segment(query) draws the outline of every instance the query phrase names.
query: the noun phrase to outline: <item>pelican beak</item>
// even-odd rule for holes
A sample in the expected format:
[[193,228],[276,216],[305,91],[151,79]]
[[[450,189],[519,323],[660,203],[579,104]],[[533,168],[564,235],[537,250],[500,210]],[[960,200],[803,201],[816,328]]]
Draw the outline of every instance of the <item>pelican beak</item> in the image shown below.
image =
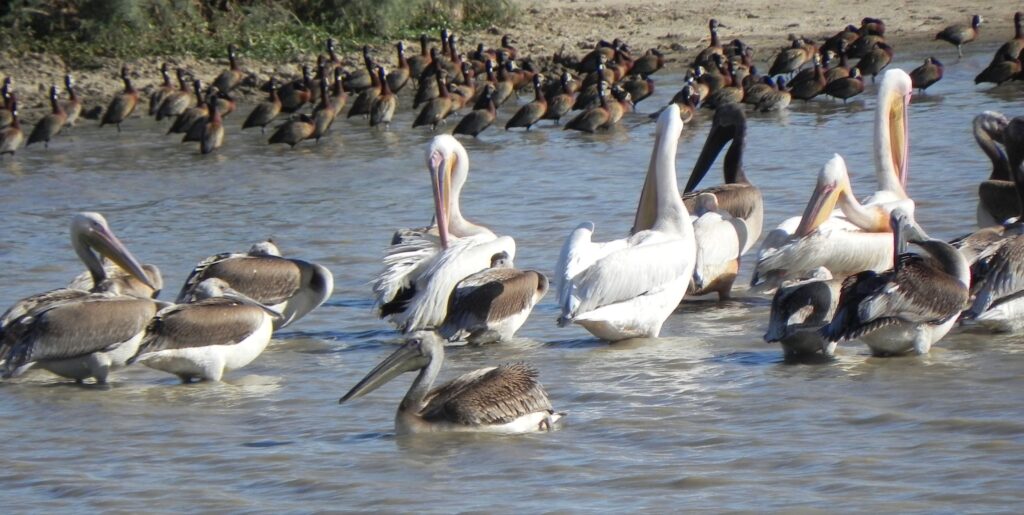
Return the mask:
[[900,184],[905,189],[907,184],[908,174],[909,146],[909,133],[907,111],[910,102],[911,94],[892,98],[889,111],[890,131],[890,144],[893,168],[897,173]]
[[820,173],[818,182],[801,218],[800,223],[794,234],[798,237],[803,237],[815,230],[830,217],[841,195],[849,189],[848,182],[840,179],[846,176],[845,163],[840,156],[836,156],[825,164]]
[[717,112],[706,141],[692,171],[685,188],[684,193],[692,192],[697,186],[707,173],[725,145],[733,139],[735,133],[730,126],[723,125],[720,121]]
[[266,305],[232,288],[225,288],[221,296],[227,299],[235,301],[245,305],[258,307],[267,313],[276,320],[280,320],[283,316],[281,313]]
[[150,288],[157,290],[157,288],[145,272],[137,259],[130,253],[126,247],[109,229],[101,227],[90,233],[88,244],[103,256],[109,259]]
[[429,364],[430,358],[423,355],[420,349],[420,343],[419,339],[414,339],[403,345],[380,363],[372,370],[357,384],[339,400],[339,404],[343,403],[348,400],[360,397],[375,390],[403,373],[424,368]]
[[451,179],[452,172],[457,158],[453,155],[446,156],[441,151],[433,151],[430,156],[430,167],[434,198],[436,220],[442,247],[448,248],[449,239],[448,216],[450,199]]

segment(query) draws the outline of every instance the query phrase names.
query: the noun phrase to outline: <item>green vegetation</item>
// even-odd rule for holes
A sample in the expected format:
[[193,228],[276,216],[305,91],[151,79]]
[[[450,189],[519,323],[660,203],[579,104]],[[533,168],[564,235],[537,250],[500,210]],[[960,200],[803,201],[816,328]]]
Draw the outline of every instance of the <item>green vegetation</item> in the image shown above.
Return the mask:
[[292,58],[296,53],[321,51],[325,40],[332,35],[342,48],[351,48],[367,43],[388,41],[398,38],[412,38],[425,31],[435,34],[442,28],[473,29],[501,23],[514,15],[510,0],[86,0],[10,0],[0,3],[0,45],[14,52],[56,52],[70,62],[85,66],[94,57],[132,58],[141,56],[188,55],[199,57],[222,57],[227,43],[237,43],[248,56],[260,58]]

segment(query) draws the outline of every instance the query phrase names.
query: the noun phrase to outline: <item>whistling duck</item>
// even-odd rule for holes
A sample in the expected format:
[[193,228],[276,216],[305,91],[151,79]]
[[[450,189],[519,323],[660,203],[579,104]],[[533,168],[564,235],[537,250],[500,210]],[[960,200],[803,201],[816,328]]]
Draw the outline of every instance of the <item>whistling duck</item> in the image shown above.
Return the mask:
[[397,94],[408,83],[410,76],[410,68],[404,53],[405,48],[404,43],[400,41],[396,44],[397,52],[397,67],[388,74],[386,80],[391,91]]
[[625,114],[633,110],[633,103],[630,94],[624,90],[619,85],[615,85],[610,89],[614,100],[606,104],[609,114],[609,119],[601,128],[608,129],[620,121]]
[[[210,113],[207,120],[202,124],[202,134],[200,140],[200,150],[201,154],[207,154],[218,148],[220,148],[223,142],[224,132],[224,127],[218,104],[213,94],[207,101]],[[215,86],[214,90],[218,89]]]
[[332,99],[328,92],[328,86],[326,81],[323,81],[320,86],[320,100],[315,108],[313,112],[314,126],[314,132],[310,137],[314,139],[318,145],[321,136],[322,138],[330,128],[336,116],[337,111],[331,103]]
[[237,63],[236,48],[234,44],[228,44],[229,69],[221,73],[214,81],[213,86],[217,87],[222,92],[227,93],[239,85],[243,79],[244,75]]
[[377,70],[380,87],[380,93],[373,101],[370,107],[370,119],[369,123],[371,127],[383,124],[386,130],[389,128],[392,117],[397,107],[398,101],[397,96],[392,92],[386,79],[385,71],[383,67],[378,67]]
[[167,92],[164,94],[155,114],[158,121],[172,117],[177,117],[192,105],[193,97],[188,84],[185,70],[178,68],[176,72],[178,83],[178,88]]
[[421,34],[419,39],[420,43],[420,53],[409,57],[407,61],[409,65],[410,76],[418,81],[422,73],[432,60],[430,53],[428,51],[427,41],[428,39],[426,34]]
[[39,142],[44,142],[44,147],[48,148],[48,144],[52,137],[56,136],[63,127],[67,119],[67,115],[58,101],[59,94],[57,86],[53,85],[50,89],[51,113],[46,115],[37,122],[29,136],[26,146]]
[[321,55],[317,55],[316,70],[314,77],[310,80],[310,96],[309,103],[314,105],[319,104],[321,88],[321,83],[324,83],[327,79],[326,71],[328,66],[326,59]]
[[776,90],[775,82],[770,76],[764,75],[757,84],[752,84],[744,89],[744,95],[742,103],[756,106],[764,96]]
[[179,133],[187,133],[196,123],[200,119],[208,116],[209,112],[208,106],[206,102],[207,97],[202,94],[202,82],[197,79],[193,81],[193,91],[196,98],[196,105],[187,109],[176,117],[174,122],[168,130],[166,134]]
[[829,83],[840,78],[849,77],[851,68],[848,61],[845,42],[840,47],[838,54],[839,58],[839,62],[837,65],[827,69],[825,76],[826,82]]
[[302,74],[301,78],[287,83],[280,88],[278,93],[282,106],[281,110],[285,113],[294,113],[311,100],[312,94],[312,87],[310,73],[310,69],[308,65],[301,66]]
[[794,81],[790,83],[790,93],[792,97],[806,101],[811,99],[823,93],[828,82],[826,78],[824,69],[821,64],[820,58],[815,55],[811,78],[801,81]]
[[438,73],[441,68],[436,60],[440,58],[438,48],[431,47],[429,51],[430,56],[430,60],[423,72],[421,72],[418,79],[416,92],[414,96],[413,109],[417,109],[423,104],[439,95],[436,80],[430,80]]
[[150,96],[148,114],[152,116],[156,115],[159,108],[164,98],[169,94],[173,93],[176,89],[171,80],[169,72],[169,67],[167,62],[163,62],[160,67],[160,71],[163,81],[153,92]]
[[962,24],[956,24],[948,26],[935,35],[935,39],[945,41],[956,46],[959,58],[963,58],[962,49],[962,45],[974,41],[977,37],[979,33],[979,28],[984,19],[979,15],[973,15],[970,26]]
[[638,75],[645,80],[647,77],[661,69],[664,65],[664,57],[663,53],[656,49],[651,48],[644,55],[634,61],[630,74]]
[[132,114],[138,102],[139,95],[137,90],[133,86],[130,79],[127,66],[122,66],[121,73],[121,77],[124,84],[124,90],[113,97],[102,117],[100,125],[115,124],[119,133],[121,129],[120,124]]
[[846,52],[849,58],[863,58],[876,44],[885,42],[884,37],[876,35],[863,35],[848,46]]
[[342,67],[341,60],[336,51],[336,46],[335,48],[336,41],[332,38],[329,37],[325,42],[325,46],[328,53],[328,61],[332,69],[338,69]]
[[603,56],[599,56],[598,64],[595,70],[584,77],[581,83],[581,88],[585,89],[598,83],[603,81],[609,84],[613,84],[617,81],[614,72],[607,67],[607,62]]
[[348,95],[343,86],[343,77],[341,68],[336,67],[333,72],[334,80],[332,84],[331,101],[335,111],[335,116],[339,115],[342,111],[347,103]]
[[893,48],[884,42],[880,42],[875,44],[873,48],[860,59],[856,66],[860,71],[862,75],[871,75],[873,83],[876,77],[883,69],[889,65],[893,57]]
[[848,24],[847,27],[841,30],[834,35],[828,38],[822,45],[820,49],[822,53],[830,51],[838,55],[845,47],[847,47],[859,38],[860,34],[857,27]]
[[769,70],[769,75],[774,76],[791,73],[797,70],[807,62],[811,60],[813,55],[815,55],[817,50],[811,41],[804,38],[797,38],[792,41],[790,48],[781,51],[776,57]]
[[574,92],[570,84],[572,79],[569,72],[563,72],[559,82],[559,92],[547,99],[547,109],[542,118],[553,120],[556,126],[559,122],[560,118],[570,111],[574,102]]
[[1014,21],[1015,33],[1014,38],[1002,45],[997,51],[990,64],[994,65],[1002,61],[1008,61],[1019,60],[1024,49],[1024,12],[1016,12],[1014,16]]
[[910,72],[913,87],[919,89],[922,93],[929,87],[940,80],[943,76],[944,67],[941,62],[933,57],[929,57],[925,59],[923,64]]
[[791,101],[792,96],[786,85],[785,79],[780,76],[776,82],[776,87],[762,96],[759,102],[755,105],[755,109],[760,112],[765,112],[778,111],[787,108]]
[[369,116],[371,107],[381,92],[381,80],[375,71],[372,78],[373,88],[365,89],[358,94],[352,104],[347,114],[346,118],[350,118],[354,116],[361,115],[365,118]]
[[445,120],[453,111],[453,100],[449,92],[447,81],[447,73],[442,71],[434,76],[440,93],[438,97],[432,99],[424,105],[420,112],[414,121],[412,127],[415,128],[426,125],[430,125],[432,131],[435,130],[437,125]]
[[378,89],[375,77],[375,65],[371,56],[369,46],[365,45],[362,48],[364,68],[351,73],[347,78],[345,84],[345,89],[355,92],[360,93],[367,90],[374,90]]
[[0,87],[0,129],[9,126],[13,120],[13,116],[11,106],[12,84],[12,80],[9,76],[4,79],[2,87]]
[[14,155],[16,150],[19,148],[24,140],[24,134],[21,127],[17,109],[17,103],[15,93],[9,93],[10,103],[10,110],[12,117],[11,123],[6,127],[0,130],[0,155],[7,154]]
[[547,101],[543,95],[541,75],[534,75],[533,80],[535,95],[535,99],[529,103],[521,107],[515,114],[506,124],[505,130],[516,127],[525,127],[527,131],[545,115],[548,107]]
[[633,76],[633,78],[625,80],[621,83],[621,87],[631,95],[634,106],[654,93],[655,87],[653,80],[649,78],[644,78],[641,76]]
[[480,98],[476,103],[472,112],[463,117],[453,131],[452,134],[459,134],[470,135],[475,137],[491,125],[492,125],[496,118],[496,107],[493,97],[495,89],[493,85],[487,83]]
[[837,79],[827,84],[825,90],[825,94],[837,98],[842,99],[844,103],[850,98],[860,94],[864,89],[864,85],[863,78],[858,68],[852,68],[850,76]]
[[598,83],[598,95],[599,105],[588,109],[581,113],[571,120],[564,126],[563,130],[576,130],[590,133],[594,133],[598,128],[607,126],[611,116],[606,99],[606,83],[602,81]]
[[67,115],[65,126],[74,127],[82,111],[82,103],[74,86],[74,82],[73,78],[70,74],[66,74],[64,78],[65,87],[69,98],[67,101],[61,102],[61,107]]
[[265,128],[281,111],[281,102],[278,95],[278,86],[275,79],[271,77],[270,86],[269,100],[256,105],[243,123],[242,130],[253,127],[261,127],[261,133],[265,133]]
[[710,19],[708,25],[710,36],[710,41],[709,46],[701,51],[696,57],[691,67],[695,68],[699,66],[703,66],[707,67],[712,65],[712,55],[724,55],[724,50],[720,42],[717,30],[719,28],[728,28],[722,25],[715,19]]
[[605,41],[599,41],[595,48],[581,59],[577,67],[578,73],[590,73],[598,69],[598,64],[602,61],[607,62],[613,59],[617,48],[622,44],[620,40],[616,38],[613,42],[609,43]]
[[268,144],[285,143],[293,147],[300,142],[311,137],[315,131],[315,121],[309,116],[301,113],[298,118],[290,120],[277,127],[275,131],[269,139]]
[[[679,110],[681,120],[684,124],[690,121],[694,116],[700,103],[700,96],[694,87],[692,80],[686,83],[673,97],[668,105],[675,105]],[[648,116],[653,119],[657,119],[660,115],[664,108]]]
[[1022,69],[1021,61],[1017,59],[1006,60],[991,64],[980,72],[974,79],[975,84],[986,83],[993,83],[998,85],[1015,78],[1021,73]]
[[501,106],[511,97],[515,89],[510,74],[512,67],[512,63],[508,61],[499,64],[497,71],[497,82],[494,84],[495,88],[493,95],[493,99],[496,106]]
[[514,60],[518,58],[518,52],[516,48],[512,45],[512,38],[510,34],[504,34],[501,39],[500,43],[501,51],[505,53],[508,60]]

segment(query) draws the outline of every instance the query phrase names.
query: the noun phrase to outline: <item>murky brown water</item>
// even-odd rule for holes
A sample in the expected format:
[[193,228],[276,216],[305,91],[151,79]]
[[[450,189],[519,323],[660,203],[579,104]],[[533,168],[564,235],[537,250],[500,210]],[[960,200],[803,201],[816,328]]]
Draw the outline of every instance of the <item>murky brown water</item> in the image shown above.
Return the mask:
[[[428,511],[725,510],[1016,511],[1024,500],[1024,350],[1019,337],[953,332],[923,358],[874,359],[858,344],[846,345],[832,364],[783,365],[780,349],[762,343],[769,303],[763,297],[689,304],[666,322],[661,339],[608,346],[578,328],[558,329],[553,294],[543,300],[514,342],[483,348],[452,348],[442,378],[497,362],[523,359],[536,365],[556,407],[569,412],[566,428],[555,433],[512,437],[470,435],[394,438],[393,413],[411,377],[400,379],[361,400],[339,407],[336,400],[392,348],[397,334],[371,314],[370,282],[393,228],[426,224],[432,211],[423,155],[431,134],[407,129],[414,115],[405,96],[392,133],[371,132],[357,121],[340,121],[320,146],[267,148],[258,132],[239,132],[243,111],[229,119],[226,147],[209,158],[175,142],[150,120],[132,119],[122,134],[88,125],[60,138],[47,152],[35,147],[0,161],[0,201],[6,234],[0,241],[0,305],[63,284],[81,269],[66,240],[68,217],[77,210],[99,210],[138,257],[162,267],[170,299],[196,261],[212,253],[245,249],[254,241],[273,235],[287,254],[324,263],[336,275],[336,292],[323,308],[279,334],[261,358],[217,384],[177,385],[177,379],[139,366],[115,373],[110,388],[77,387],[39,371],[0,385],[3,510],[50,511],[69,508],[132,511],[279,511],[345,510]],[[615,133],[587,136],[543,126],[527,134],[490,129],[477,141],[466,141],[473,167],[462,201],[466,215],[518,240],[517,265],[551,273],[563,238],[581,221],[594,220],[599,239],[620,238],[629,228],[652,143],[653,124],[634,114]],[[970,119],[984,109],[1019,115],[1023,88],[1012,85],[991,91],[970,82],[994,50],[984,48],[958,64],[948,58],[947,78],[911,103],[911,186],[920,224],[935,236],[953,237],[975,226],[976,185],[991,169],[970,135]],[[858,194],[874,191],[871,151],[873,95],[844,106],[826,100],[795,104],[784,115],[750,115],[747,175],[764,190],[767,229],[802,210],[819,168],[836,151],[846,157]],[[678,159],[681,179],[696,159],[711,118],[706,114],[685,129]],[[639,106],[645,114],[663,104],[679,86],[679,76],[657,76],[659,93]],[[898,63],[909,70],[920,62],[916,59]]]

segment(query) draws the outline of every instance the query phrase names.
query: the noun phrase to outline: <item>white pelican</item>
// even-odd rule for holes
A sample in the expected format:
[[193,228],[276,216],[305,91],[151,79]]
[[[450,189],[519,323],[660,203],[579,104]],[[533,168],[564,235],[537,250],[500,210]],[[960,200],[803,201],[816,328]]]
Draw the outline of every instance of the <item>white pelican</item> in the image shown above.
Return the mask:
[[791,284],[784,284],[778,288],[772,300],[769,327],[763,338],[768,343],[780,343],[787,358],[820,353],[830,357],[834,352],[835,344],[826,341],[819,331],[832,319],[838,302],[842,279],[834,279],[826,267],[818,267],[806,278]]
[[490,343],[508,339],[523,325],[537,302],[548,292],[548,280],[542,273],[532,270],[519,270],[514,268],[506,253],[501,252],[492,256],[491,267],[471,275],[459,282],[451,293],[446,319],[438,331],[444,337],[451,340],[466,332],[466,341],[471,344]]
[[100,256],[109,258],[146,286],[155,289],[142,267],[112,232],[103,217],[97,213],[76,213],[71,222],[72,246],[93,277],[95,287],[90,291],[63,288],[21,299],[0,318],[0,372],[5,378],[18,374],[35,365],[62,376],[72,378],[79,382],[92,376],[99,383],[105,382],[110,370],[124,365],[127,359],[135,353],[147,321],[157,312],[157,305],[153,300],[120,295],[121,282],[108,280]]
[[[924,354],[951,329],[968,300],[970,275],[968,265],[963,255],[948,243],[928,237],[909,215],[897,208],[891,214],[896,250],[900,253],[895,260],[895,267],[880,274],[872,271],[864,271],[844,281],[835,315],[830,323],[821,332],[830,343],[856,338],[864,341],[875,355],[889,355],[909,353]],[[915,243],[927,252],[927,256],[902,252],[907,242]]]
[[420,371],[399,406],[395,420],[396,431],[399,435],[432,432],[471,432],[516,433],[547,431],[555,429],[564,414],[555,412],[542,386],[537,380],[537,371],[525,363],[506,363],[498,366],[479,369],[462,375],[436,388],[431,388],[442,367],[445,353],[441,339],[434,332],[420,331],[411,335],[407,342],[378,365],[340,399],[339,404],[363,396],[405,372]]
[[199,284],[210,278],[220,278],[229,284],[233,290],[270,307],[282,315],[274,320],[274,330],[290,325],[324,303],[332,295],[334,284],[333,274],[326,267],[307,261],[282,257],[278,248],[272,239],[252,245],[248,253],[223,253],[203,259],[191,272],[177,298],[178,304],[194,300],[195,291]]
[[1018,215],[1020,210],[1020,201],[1010,171],[1007,156],[999,144],[1003,143],[1004,132],[1010,121],[999,112],[987,111],[976,116],[973,121],[973,134],[978,145],[990,160],[992,165],[992,170],[988,179],[979,183],[977,215],[978,226],[982,228],[1001,224]]
[[702,192],[695,201],[696,213],[692,218],[697,249],[693,280],[688,294],[697,296],[717,292],[720,299],[728,298],[739,268],[741,252],[747,240],[747,226],[741,219],[737,219],[719,207],[715,194],[708,192]]
[[434,237],[430,232],[405,232],[402,239],[389,248],[384,260],[385,267],[373,284],[381,317],[390,316],[393,323],[403,332],[440,327],[446,318],[450,294],[458,282],[470,275],[490,267],[492,256],[504,252],[512,262],[515,256],[515,241],[509,236],[497,236],[487,228],[469,221],[462,216],[459,201],[461,190],[468,176],[469,158],[463,146],[451,135],[440,135],[433,138],[428,149],[427,162],[431,177],[438,236]]
[[679,194],[676,180],[675,155],[683,125],[678,107],[672,104],[659,116],[654,147],[637,211],[631,237],[606,243],[591,242],[594,225],[587,221],[572,232],[563,246],[556,272],[559,282],[560,326],[577,323],[599,338],[610,341],[642,337],[657,337],[664,322],[682,299],[692,278],[696,249],[692,222]]
[[[758,260],[751,286],[763,290],[772,290],[784,279],[800,277],[818,266],[825,266],[837,278],[864,270],[880,271],[892,266],[892,237],[874,233],[889,232],[889,213],[898,207],[913,216],[914,203],[905,192],[908,159],[907,108],[912,92],[911,80],[903,70],[891,69],[885,73],[879,89],[875,120],[874,157],[878,190],[862,203],[855,202],[850,191],[821,191],[821,180],[802,219],[792,218],[785,221],[767,235],[758,252]],[[811,211],[813,203],[826,200],[828,193],[842,195],[840,205],[846,218],[838,220],[831,213],[831,206],[826,210]]]
[[[746,121],[743,108],[736,104],[728,104],[716,109],[711,128],[704,146],[695,164],[684,190],[683,199],[689,212],[695,212],[695,202],[698,195],[703,192],[714,193],[721,208],[745,224],[746,237],[742,243],[741,255],[747,252],[760,236],[763,225],[763,201],[760,189],[750,183],[744,172],[742,160],[745,145]],[[724,184],[696,191],[696,187],[707,173],[723,148],[731,142],[723,162]],[[704,242],[698,241],[698,247]]]
[[274,328],[273,321],[281,317],[277,311],[235,290],[226,281],[212,276],[200,282],[194,290],[195,302],[170,306],[159,311],[149,323],[136,356],[132,359],[154,369],[177,375],[185,384],[194,379],[220,381],[224,372],[244,367],[260,355],[269,342]]

